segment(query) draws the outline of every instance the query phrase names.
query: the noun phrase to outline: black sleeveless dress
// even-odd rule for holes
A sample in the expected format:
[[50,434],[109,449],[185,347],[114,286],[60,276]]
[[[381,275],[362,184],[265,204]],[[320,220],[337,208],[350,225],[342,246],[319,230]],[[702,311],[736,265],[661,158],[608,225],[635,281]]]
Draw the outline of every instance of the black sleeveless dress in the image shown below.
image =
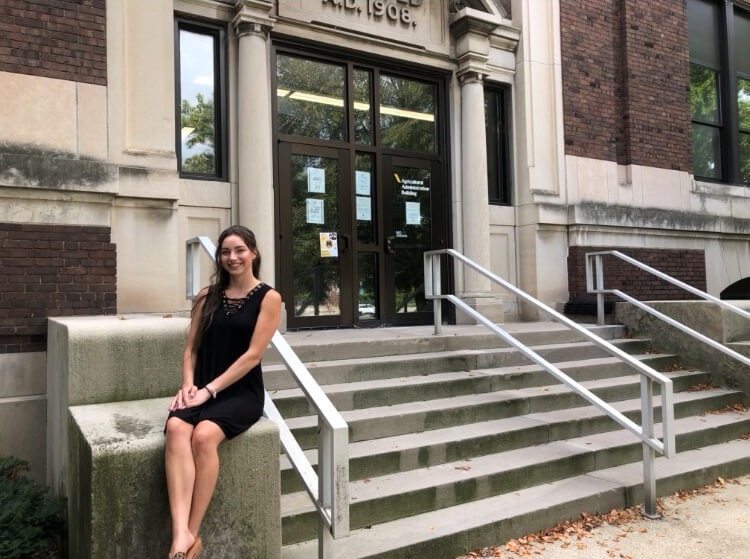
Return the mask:
[[[215,312],[212,323],[204,333],[202,342],[196,357],[193,383],[200,389],[220,375],[248,349],[255,327],[263,298],[273,288],[261,282],[238,302],[225,298]],[[264,404],[264,388],[260,362],[242,377],[202,405],[171,411],[169,417],[177,417],[193,425],[205,420],[213,421],[220,427],[228,439],[235,437],[249,428],[262,416]]]

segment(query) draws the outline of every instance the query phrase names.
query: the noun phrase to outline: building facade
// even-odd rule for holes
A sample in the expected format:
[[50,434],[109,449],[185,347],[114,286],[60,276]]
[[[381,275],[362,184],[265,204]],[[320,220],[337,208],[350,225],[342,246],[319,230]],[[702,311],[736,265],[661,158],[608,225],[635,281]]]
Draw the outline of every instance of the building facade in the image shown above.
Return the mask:
[[[45,454],[27,443],[44,436],[46,317],[58,315],[186,312],[191,306],[185,292],[185,240],[201,234],[215,239],[223,228],[236,222],[254,229],[263,258],[261,277],[282,292],[288,328],[366,326],[430,323],[432,304],[424,299],[422,252],[452,247],[546,303],[587,307],[582,255],[593,249],[619,248],[715,295],[750,297],[750,2],[743,0],[503,0],[0,0],[0,405],[0,425],[15,417],[24,428],[0,431],[0,454],[23,454],[43,471]],[[443,282],[495,320],[535,318],[534,313],[480,277],[458,268],[447,272]],[[612,262],[606,274],[643,299],[681,296]]]

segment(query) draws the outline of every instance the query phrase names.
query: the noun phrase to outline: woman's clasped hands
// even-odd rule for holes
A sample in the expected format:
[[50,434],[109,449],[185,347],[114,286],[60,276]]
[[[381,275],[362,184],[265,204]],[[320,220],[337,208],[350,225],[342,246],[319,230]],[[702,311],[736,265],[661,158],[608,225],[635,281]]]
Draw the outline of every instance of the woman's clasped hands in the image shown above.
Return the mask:
[[181,387],[171,402],[168,408],[169,411],[173,411],[177,409],[182,409],[203,404],[210,398],[210,394],[204,394],[205,390],[200,390],[194,385]]

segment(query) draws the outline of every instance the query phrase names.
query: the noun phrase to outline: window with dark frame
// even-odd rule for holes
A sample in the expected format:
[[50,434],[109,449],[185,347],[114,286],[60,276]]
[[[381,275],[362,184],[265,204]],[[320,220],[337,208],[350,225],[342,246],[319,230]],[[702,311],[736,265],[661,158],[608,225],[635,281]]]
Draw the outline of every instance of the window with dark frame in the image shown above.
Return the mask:
[[179,18],[175,19],[175,80],[176,102],[176,150],[180,177],[187,178],[217,180],[227,180],[226,59],[226,33],[224,24],[214,24]]
[[488,195],[490,204],[501,205],[510,205],[512,187],[510,161],[509,130],[509,92],[507,87],[498,86],[485,88],[485,119],[487,154],[488,184]]
[[736,184],[750,184],[750,57],[744,53],[750,52],[750,12],[726,0],[688,0],[688,28],[690,63],[690,93],[692,128],[693,173],[698,179]]

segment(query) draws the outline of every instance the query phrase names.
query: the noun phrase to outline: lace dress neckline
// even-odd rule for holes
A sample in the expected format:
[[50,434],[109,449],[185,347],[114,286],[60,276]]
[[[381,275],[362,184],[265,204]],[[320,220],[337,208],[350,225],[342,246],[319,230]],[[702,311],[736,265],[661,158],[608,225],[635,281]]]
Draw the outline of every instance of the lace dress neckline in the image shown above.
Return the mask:
[[222,292],[222,305],[226,316],[229,317],[237,313],[252,296],[255,293],[265,284],[260,282],[250,290],[244,297],[238,298],[233,298],[227,297],[226,292]]

